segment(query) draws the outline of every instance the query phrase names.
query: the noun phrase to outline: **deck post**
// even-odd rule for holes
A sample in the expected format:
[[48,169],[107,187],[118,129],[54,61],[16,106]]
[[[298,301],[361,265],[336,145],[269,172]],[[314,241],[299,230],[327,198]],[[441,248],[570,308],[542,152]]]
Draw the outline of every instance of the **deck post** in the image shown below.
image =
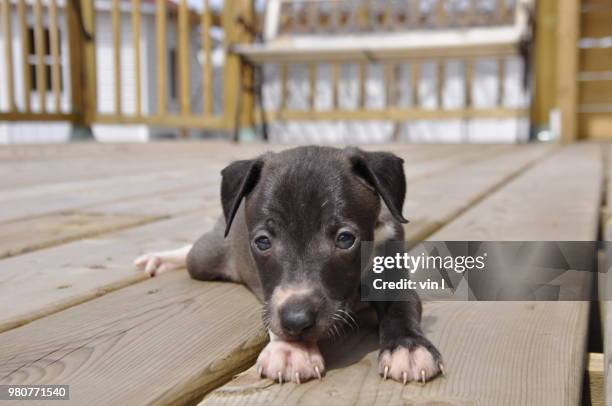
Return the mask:
[[239,43],[249,43],[254,39],[251,31],[254,29],[254,11],[250,0],[239,0],[235,1],[226,1],[223,6],[222,21],[224,32],[225,59],[224,68],[224,99],[223,114],[226,130],[233,131],[235,140],[237,141],[239,129],[243,126],[253,124],[254,99],[252,90],[253,82],[253,67],[244,63],[239,55],[233,52],[232,47]]
[[83,140],[94,140],[91,125],[95,112],[95,58],[95,52],[93,40],[93,4],[88,0],[80,0],[76,2],[67,2],[67,21],[68,31],[71,97],[71,109],[74,115],[70,137],[70,141]]
[[578,137],[577,111],[578,89],[577,79],[578,69],[578,58],[579,56],[578,41],[580,37],[580,0],[565,0],[558,3],[557,43],[564,48],[558,49],[557,56],[557,105],[559,109],[561,117],[561,127],[560,142],[574,142]]

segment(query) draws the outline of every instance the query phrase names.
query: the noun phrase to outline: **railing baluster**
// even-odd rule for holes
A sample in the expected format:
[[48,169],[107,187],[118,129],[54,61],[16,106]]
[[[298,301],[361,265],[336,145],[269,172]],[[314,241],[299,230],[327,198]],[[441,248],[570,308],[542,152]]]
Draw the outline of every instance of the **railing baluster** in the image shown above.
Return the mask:
[[367,62],[360,62],[358,68],[358,83],[359,87],[358,96],[358,105],[359,109],[363,109],[365,107],[366,95],[367,68]]
[[317,68],[315,63],[308,63],[308,72],[309,94],[309,102],[308,100],[309,110],[311,111],[315,110],[316,90],[316,84]]
[[34,7],[34,25],[35,39],[36,65],[36,81],[40,105],[40,111],[45,114],[46,111],[46,92],[47,88],[45,67],[45,41],[43,29],[42,4],[42,0],[36,0]]
[[331,66],[331,75],[332,97],[332,110],[336,110],[338,107],[338,83],[340,71],[338,63],[334,62]]
[[281,63],[279,67],[280,94],[279,110],[281,111],[285,110],[287,102],[287,66],[285,63]]
[[156,44],[157,52],[156,56],[157,62],[157,97],[158,101],[157,112],[158,116],[164,116],[166,112],[166,77],[167,73],[166,64],[166,0],[156,0]]
[[395,78],[396,80],[395,70],[397,66],[394,62],[386,62],[384,68],[384,78],[386,93],[386,107],[395,107],[396,101],[397,89],[395,85]]
[[50,0],[49,10],[50,30],[50,44],[52,60],[51,71],[52,89],[54,97],[55,112],[59,113],[61,109],[61,88],[60,55],[59,32],[57,6],[56,0]]
[[412,107],[416,109],[420,107],[419,87],[420,79],[420,62],[416,60],[412,60],[410,67],[410,73],[412,97]]
[[411,29],[416,29],[420,27],[420,17],[421,19],[420,10],[420,0],[410,0],[410,9],[412,25]]
[[180,97],[180,110],[182,115],[188,115],[190,112],[190,103],[189,58],[189,13],[186,0],[180,0],[178,15],[178,46],[179,50],[178,55],[179,75]]
[[437,0],[436,7],[436,24],[438,28],[443,27],[446,23],[447,18],[446,14],[445,5],[445,0]]
[[12,48],[12,37],[13,39],[11,24],[11,0],[3,0],[1,5],[3,7],[0,11],[2,14],[3,31],[5,51],[5,62],[7,77],[6,85],[8,101],[8,108],[10,112],[16,111],[13,80],[14,80]]
[[141,99],[141,53],[140,49],[141,33],[141,5],[140,0],[132,0],[132,36],[134,56],[135,86],[135,112],[136,116],[141,116],[142,112]]
[[503,107],[505,96],[505,58],[501,57],[497,58],[498,76],[498,90],[497,107]]
[[212,59],[211,54],[212,52],[210,32],[211,22],[211,12],[208,0],[203,0],[202,23],[202,40],[204,57],[202,74],[203,76],[203,109],[204,115],[210,115],[213,111],[213,96]]
[[444,110],[444,104],[443,97],[445,81],[445,60],[438,60],[436,65],[437,69],[437,76],[436,99],[437,109]]
[[117,116],[121,115],[122,108],[121,107],[121,83],[122,81],[121,74],[121,14],[119,0],[112,0],[112,9],[111,13],[112,17],[113,46],[114,88],[115,113]]
[[465,103],[465,110],[471,110],[473,102],[472,97],[472,92],[473,70],[473,61],[470,59],[466,59],[464,62],[464,81]]
[[31,82],[30,69],[29,54],[31,45],[29,42],[29,34],[26,16],[26,5],[25,0],[19,0],[18,5],[18,16],[20,28],[20,32],[22,51],[22,72],[24,104],[24,111],[28,114],[31,110],[30,96],[31,92]]

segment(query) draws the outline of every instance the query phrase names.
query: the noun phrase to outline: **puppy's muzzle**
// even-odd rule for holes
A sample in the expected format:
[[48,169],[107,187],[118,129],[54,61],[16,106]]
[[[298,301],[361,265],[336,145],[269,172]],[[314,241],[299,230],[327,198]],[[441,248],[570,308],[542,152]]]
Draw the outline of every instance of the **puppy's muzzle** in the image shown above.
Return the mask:
[[283,305],[279,313],[281,327],[286,334],[293,337],[298,337],[306,334],[312,330],[315,326],[317,318],[317,312],[313,305],[304,300],[292,300],[283,304]]

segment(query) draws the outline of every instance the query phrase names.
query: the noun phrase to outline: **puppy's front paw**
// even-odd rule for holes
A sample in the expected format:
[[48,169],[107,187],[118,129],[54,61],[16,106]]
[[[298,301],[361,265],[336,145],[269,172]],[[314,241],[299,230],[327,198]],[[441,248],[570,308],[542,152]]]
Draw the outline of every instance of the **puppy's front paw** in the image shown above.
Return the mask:
[[272,341],[263,349],[258,358],[256,365],[257,370],[260,375],[281,383],[288,381],[299,383],[315,378],[321,379],[322,375],[325,371],[324,362],[323,358],[316,344],[308,344],[300,342],[290,342],[278,340],[279,341]]
[[418,345],[410,347],[400,345],[392,350],[382,350],[379,356],[379,372],[385,380],[389,377],[404,384],[410,381],[418,381],[425,382],[444,372],[440,354],[434,346],[429,343],[426,345]]

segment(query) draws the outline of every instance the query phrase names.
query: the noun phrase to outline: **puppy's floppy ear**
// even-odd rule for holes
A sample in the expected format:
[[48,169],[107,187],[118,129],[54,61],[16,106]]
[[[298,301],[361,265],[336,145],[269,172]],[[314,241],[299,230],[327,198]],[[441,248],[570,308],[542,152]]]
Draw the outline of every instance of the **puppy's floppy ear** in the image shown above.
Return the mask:
[[227,237],[233,220],[243,198],[250,193],[258,182],[263,164],[263,160],[259,158],[251,160],[242,160],[233,162],[221,171],[222,178],[221,189],[221,199],[226,225],[224,236]]
[[391,153],[385,152],[368,152],[355,148],[347,148],[346,151],[354,173],[364,179],[368,184],[372,186],[382,199],[394,218],[401,223],[409,222],[403,217],[402,212],[406,190],[406,185],[403,164],[404,160]]

